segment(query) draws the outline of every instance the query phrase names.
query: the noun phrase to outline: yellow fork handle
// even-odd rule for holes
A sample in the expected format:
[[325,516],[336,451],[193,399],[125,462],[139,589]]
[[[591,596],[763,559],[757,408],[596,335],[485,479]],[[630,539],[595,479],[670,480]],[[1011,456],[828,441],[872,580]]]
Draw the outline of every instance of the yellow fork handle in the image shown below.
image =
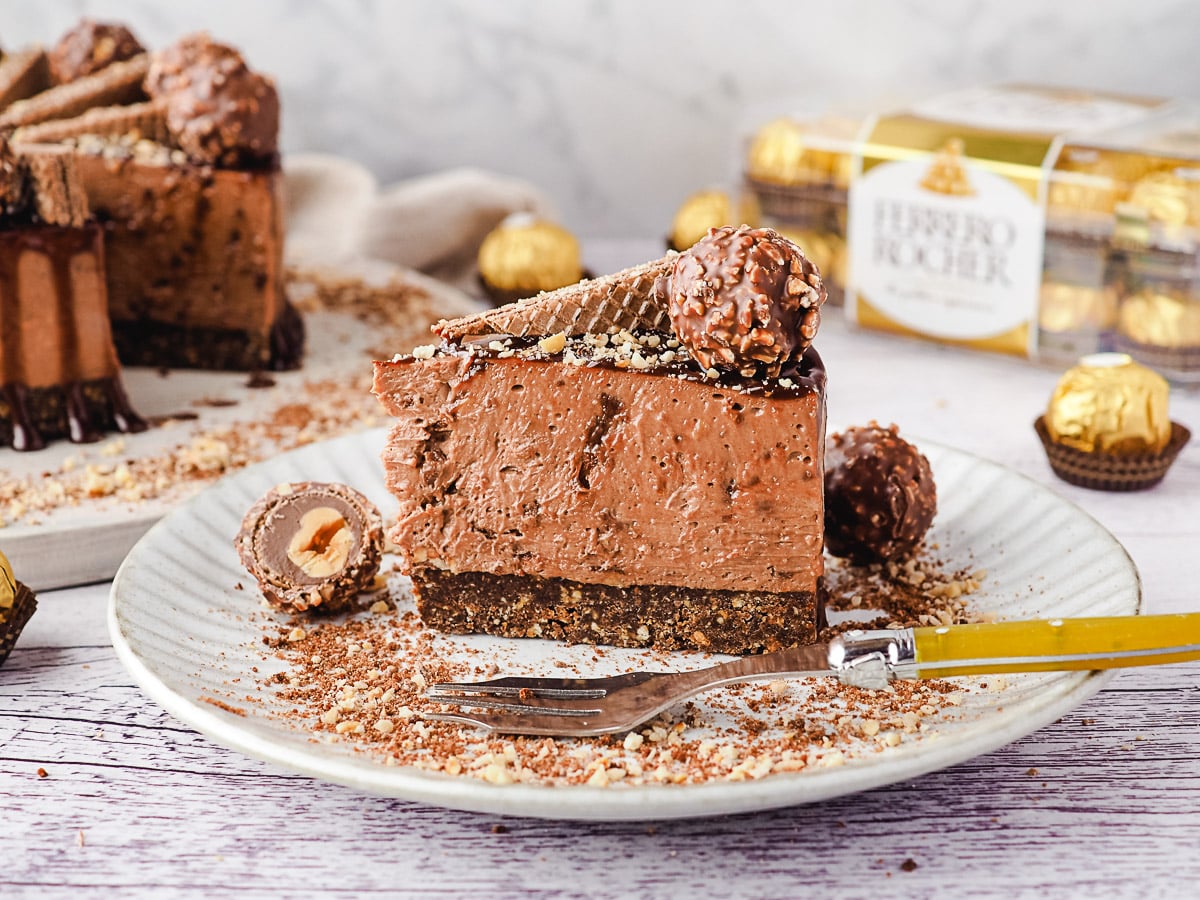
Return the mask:
[[1182,662],[1200,659],[1200,613],[1166,615],[1053,619],[914,628],[917,673],[921,677],[1019,672],[1085,670]]

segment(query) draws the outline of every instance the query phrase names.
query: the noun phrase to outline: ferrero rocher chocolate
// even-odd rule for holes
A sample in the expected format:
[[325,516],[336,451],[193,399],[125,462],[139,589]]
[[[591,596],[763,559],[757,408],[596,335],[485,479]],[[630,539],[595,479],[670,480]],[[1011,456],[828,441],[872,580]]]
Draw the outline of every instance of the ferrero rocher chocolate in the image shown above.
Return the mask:
[[1121,303],[1118,325],[1121,334],[1140,344],[1167,348],[1200,347],[1200,302],[1153,291],[1145,290],[1125,298]]
[[1061,218],[1075,214],[1112,214],[1118,199],[1118,181],[1114,164],[1098,150],[1091,148],[1069,147],[1063,150],[1048,181],[1047,204],[1048,214]]
[[261,163],[276,154],[280,109],[277,92],[272,79],[250,70],[239,52],[233,48],[213,41],[207,33],[200,32],[183,37],[173,45],[153,54],[144,85],[150,97],[164,105],[167,127],[180,148],[196,160],[230,166]]
[[670,249],[681,251],[691,246],[706,235],[710,229],[734,224],[734,213],[731,199],[725,191],[710,190],[694,194],[685,200],[674,216],[669,237]]
[[25,625],[36,609],[36,598],[30,589],[16,579],[11,565],[5,555],[0,551],[0,666],[5,662]]
[[780,118],[763,125],[753,137],[747,153],[746,173],[753,180],[778,185],[800,185],[814,183],[832,183],[841,187],[848,186],[853,160],[853,155],[813,146],[809,133],[810,129],[792,118]]
[[57,45],[48,52],[48,60],[51,76],[56,84],[65,84],[99,71],[110,64],[128,60],[146,51],[128,28],[116,23],[100,23],[85,17],[61,38]]
[[378,510],[366,497],[346,485],[309,482],[282,483],[267,493],[247,513],[235,542],[242,563],[259,584],[265,598],[276,607],[289,612],[336,612],[349,606],[357,595],[371,586],[380,566],[383,544],[382,521]]
[[830,436],[825,459],[825,509],[826,547],[831,554],[861,562],[884,561],[908,556],[918,547],[932,523],[937,512],[937,492],[929,461],[917,448],[899,436],[896,425],[884,428],[873,422],[868,426],[851,428]]
[[799,356],[811,343],[820,325],[820,308],[827,296],[818,270],[796,245],[771,229],[729,226],[711,230],[707,236],[678,256],[664,284],[672,327],[681,344],[705,368],[777,377],[783,365]]
[[1200,209],[1196,208],[1200,199],[1200,186],[1194,181],[1185,180],[1177,170],[1159,170],[1140,178],[1131,189],[1127,203],[1145,210],[1150,220],[1168,226],[1182,226],[1190,223],[1195,224],[1200,217]]
[[1091,287],[1052,281],[1042,283],[1039,305],[1039,329],[1055,333],[1093,332],[1111,329],[1115,323],[1117,315],[1117,299],[1115,290],[1111,287]]
[[488,234],[480,247],[478,258],[480,277],[488,290],[497,292],[493,299],[502,302],[556,289],[579,281],[583,275],[579,243],[569,231],[555,224],[522,216],[512,216]]
[[1156,453],[1166,447],[1171,438],[1172,428],[1168,413],[1169,383],[1155,372],[1138,364],[1125,354],[1103,353],[1085,357],[1061,377],[1052,395],[1045,417],[1045,427],[1052,440],[1084,452],[1117,455]]
[[0,617],[4,616],[12,607],[16,596],[16,580],[10,563],[4,554],[0,551]]

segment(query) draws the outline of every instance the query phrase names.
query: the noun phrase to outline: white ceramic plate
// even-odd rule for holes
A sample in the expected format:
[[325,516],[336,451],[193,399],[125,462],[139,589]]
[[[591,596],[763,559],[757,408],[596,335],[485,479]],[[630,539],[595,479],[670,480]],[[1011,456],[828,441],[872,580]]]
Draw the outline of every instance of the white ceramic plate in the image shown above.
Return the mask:
[[[854,758],[844,765],[768,775],[757,780],[666,786],[558,787],[524,784],[502,786],[382,763],[337,741],[314,741],[310,729],[279,717],[268,692],[237,715],[201,701],[202,696],[227,696],[230,684],[248,685],[280,665],[261,645],[262,627],[247,620],[260,616],[252,591],[235,591],[232,585],[245,578],[230,543],[248,506],[270,486],[289,479],[345,481],[372,497],[387,517],[396,507],[384,488],[378,456],[385,433],[376,431],[307,447],[245,470],[212,487],[159,522],[132,550],[113,583],[108,619],[115,649],[137,683],[167,710],[219,743],[293,770],[369,792],[450,807],[498,813],[573,819],[649,819],[734,813],[815,801],[906,779],[986,753],[1051,722],[1099,690],[1108,678],[1096,672],[1011,676],[1004,691],[964,688],[962,705],[934,722],[937,740],[906,740],[896,747]],[[1119,543],[1090,517],[1040,486],[1001,466],[925,441],[920,443],[935,469],[941,506],[932,536],[948,566],[987,569],[982,589],[972,597],[977,606],[1003,618],[1137,614],[1142,597],[1136,569]],[[550,662],[579,650],[550,642],[461,637],[458,645],[495,653],[502,666],[553,672]],[[591,669],[598,675],[630,664],[657,665],[637,651],[611,651]],[[681,665],[698,664],[681,654]]]

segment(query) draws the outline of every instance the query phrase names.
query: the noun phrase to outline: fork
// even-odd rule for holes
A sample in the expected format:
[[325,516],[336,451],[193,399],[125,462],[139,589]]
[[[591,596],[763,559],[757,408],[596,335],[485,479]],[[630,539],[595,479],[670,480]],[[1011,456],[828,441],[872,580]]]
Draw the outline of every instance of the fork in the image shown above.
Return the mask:
[[432,714],[426,718],[478,726],[495,732],[559,736],[586,736],[627,732],[690,696],[724,685],[790,678],[831,676],[850,686],[883,690],[891,680],[1011,672],[1086,670],[1200,660],[1200,613],[1185,614],[1016,621],[996,623],[847,632],[824,643],[803,645],[694,670],[658,673],[642,671],[607,677],[587,678],[502,677],[486,681],[432,684],[425,693],[429,701],[481,710],[471,713],[457,711]]

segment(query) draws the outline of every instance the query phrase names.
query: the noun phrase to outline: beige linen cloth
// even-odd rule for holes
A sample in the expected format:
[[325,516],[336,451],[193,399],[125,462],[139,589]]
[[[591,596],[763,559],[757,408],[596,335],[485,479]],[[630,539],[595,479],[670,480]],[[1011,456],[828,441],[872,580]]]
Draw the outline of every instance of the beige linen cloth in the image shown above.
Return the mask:
[[554,219],[553,207],[540,191],[523,181],[472,168],[456,169],[380,187],[373,174],[361,164],[341,157],[320,154],[300,154],[284,157],[288,263],[300,267],[353,265],[365,260],[378,260],[424,272],[474,295],[480,293],[475,282],[477,252],[485,236],[510,214],[521,212]]

